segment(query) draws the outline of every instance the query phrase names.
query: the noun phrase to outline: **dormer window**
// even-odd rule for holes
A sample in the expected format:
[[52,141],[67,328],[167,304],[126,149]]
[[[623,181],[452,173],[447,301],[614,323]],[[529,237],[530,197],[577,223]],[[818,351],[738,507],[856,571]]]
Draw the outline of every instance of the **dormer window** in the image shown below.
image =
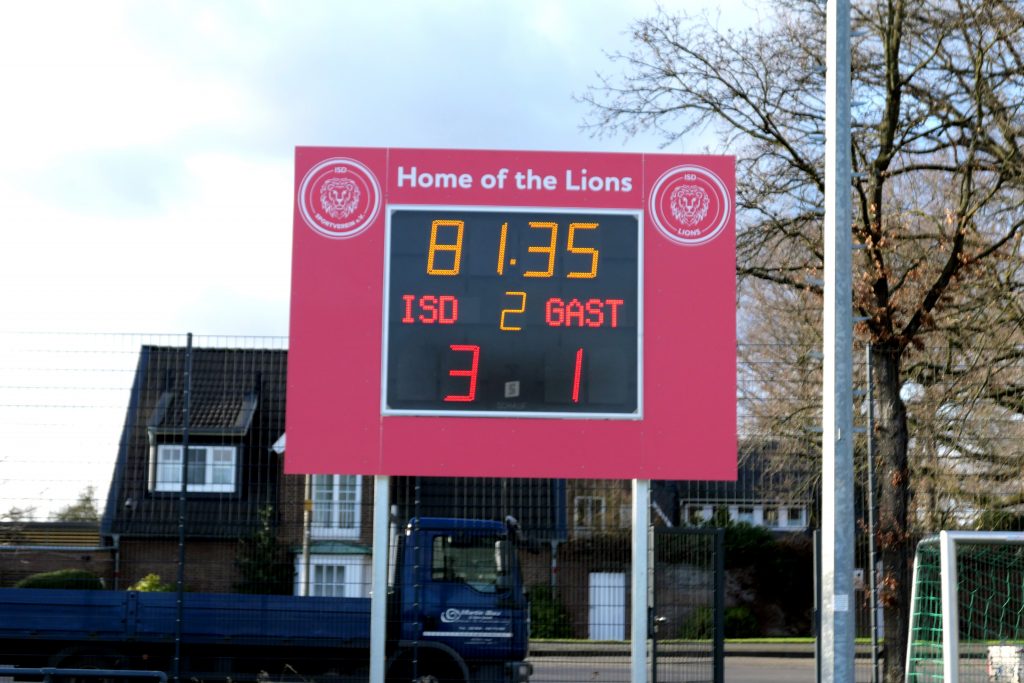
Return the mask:
[[[236,446],[210,445],[188,445],[188,492],[231,493],[236,491],[238,457]],[[158,492],[178,492],[181,488],[183,465],[182,457],[183,447],[179,445],[157,445],[151,462],[150,475],[150,490]]]

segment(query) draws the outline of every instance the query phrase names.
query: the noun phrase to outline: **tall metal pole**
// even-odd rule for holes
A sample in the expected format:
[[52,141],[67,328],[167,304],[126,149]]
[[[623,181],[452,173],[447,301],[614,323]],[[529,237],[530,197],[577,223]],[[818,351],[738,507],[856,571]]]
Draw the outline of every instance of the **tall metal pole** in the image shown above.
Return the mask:
[[824,235],[825,265],[823,315],[823,369],[822,564],[822,680],[826,683],[854,683],[854,622],[852,606],[854,529],[852,435],[852,279],[850,94],[851,83],[850,36],[850,0],[828,0],[826,19],[825,171],[825,206]]
[[183,383],[182,424],[182,462],[178,504],[178,560],[176,586],[176,612],[172,677],[175,682],[180,681],[181,669],[181,646],[184,617],[184,583],[187,504],[188,460],[190,433],[190,412],[192,369],[192,334],[188,332],[185,353],[185,366]]

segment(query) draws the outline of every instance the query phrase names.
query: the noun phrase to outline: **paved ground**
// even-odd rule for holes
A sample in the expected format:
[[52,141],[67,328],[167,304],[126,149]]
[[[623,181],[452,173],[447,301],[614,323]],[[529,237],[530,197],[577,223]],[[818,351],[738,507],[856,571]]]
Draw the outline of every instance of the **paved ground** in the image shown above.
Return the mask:
[[[630,665],[628,659],[616,657],[597,657],[553,658],[534,659],[535,672],[530,683],[630,683]],[[725,683],[815,683],[815,660],[806,658],[748,657],[728,657],[725,663]],[[689,663],[676,665],[671,662],[660,668],[656,683],[711,683],[712,673],[710,663],[702,664]]]

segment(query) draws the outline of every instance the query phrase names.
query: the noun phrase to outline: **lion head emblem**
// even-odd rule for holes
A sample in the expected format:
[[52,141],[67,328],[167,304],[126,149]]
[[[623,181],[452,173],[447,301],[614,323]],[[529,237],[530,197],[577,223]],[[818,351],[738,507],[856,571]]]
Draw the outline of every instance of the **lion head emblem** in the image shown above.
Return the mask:
[[709,198],[705,190],[698,186],[682,185],[674,189],[671,195],[670,202],[671,210],[674,217],[683,224],[687,226],[695,226],[705,218],[709,205]]
[[320,203],[324,211],[333,218],[337,220],[346,218],[354,212],[359,204],[361,194],[358,185],[352,180],[348,178],[330,178],[323,183],[320,189]]

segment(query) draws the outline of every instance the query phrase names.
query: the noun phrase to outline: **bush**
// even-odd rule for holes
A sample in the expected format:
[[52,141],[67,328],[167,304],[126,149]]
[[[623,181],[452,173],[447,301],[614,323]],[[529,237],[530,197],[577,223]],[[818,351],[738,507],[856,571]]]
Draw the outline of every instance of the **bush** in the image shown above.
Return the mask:
[[31,575],[14,584],[16,588],[68,589],[102,590],[104,586],[101,578],[89,571],[78,569],[65,569]]
[[568,638],[573,636],[568,612],[555,595],[550,586],[541,585],[533,587],[529,590],[529,597],[531,621],[531,638]]
[[760,635],[760,628],[757,619],[749,607],[745,605],[731,607],[726,609],[724,617],[725,638],[748,638]]
[[685,621],[680,629],[679,638],[686,640],[704,640],[711,639],[714,635],[714,611],[711,607],[702,606],[695,609]]
[[154,573],[149,573],[129,588],[130,591],[147,592],[169,592],[174,590],[174,586],[164,582],[158,574]]
[[727,569],[755,566],[762,567],[770,564],[774,561],[777,548],[776,542],[772,535],[766,529],[741,522],[726,526],[724,539],[725,553],[725,564]]

